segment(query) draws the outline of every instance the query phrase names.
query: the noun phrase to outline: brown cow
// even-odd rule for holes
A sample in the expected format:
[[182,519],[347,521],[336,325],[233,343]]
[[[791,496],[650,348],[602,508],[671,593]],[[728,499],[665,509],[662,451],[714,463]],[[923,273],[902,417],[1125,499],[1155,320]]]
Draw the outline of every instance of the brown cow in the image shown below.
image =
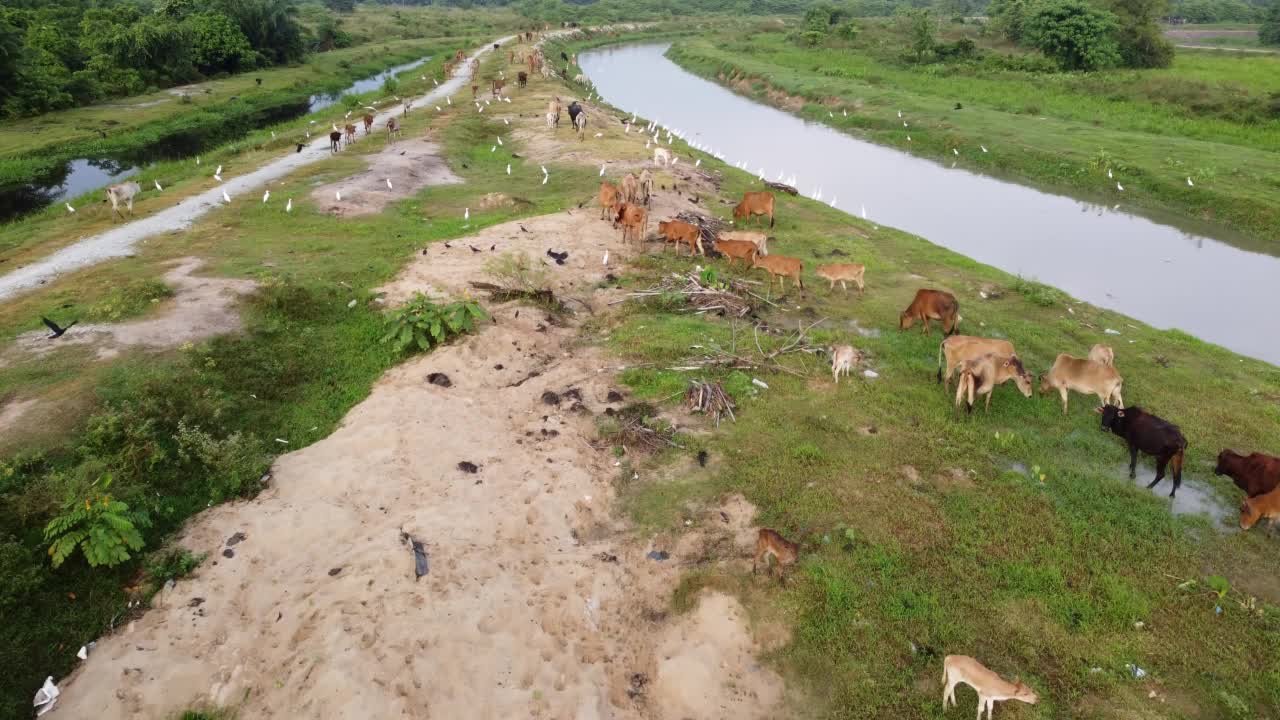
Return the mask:
[[461,62],[464,58],[464,53],[462,49],[455,50],[454,61],[457,62]]
[[1262,453],[1255,453],[1245,456],[1225,448],[1219,454],[1214,472],[1218,476],[1225,475],[1231,477],[1235,485],[1246,492],[1248,497],[1254,497],[1271,491],[1280,485],[1280,458]]
[[625,243],[629,237],[633,238],[642,248],[647,234],[647,223],[648,211],[645,207],[627,203],[619,203],[615,217],[615,224],[623,225],[623,242]]
[[1247,498],[1241,504],[1240,527],[1245,530],[1249,529],[1262,519],[1269,519],[1268,537],[1274,534],[1275,528],[1280,521],[1280,488],[1255,497]]
[[496,98],[500,97],[505,86],[505,79],[500,78],[492,80],[492,96]]
[[847,293],[847,282],[853,282],[861,295],[864,291],[865,287],[864,281],[865,265],[854,263],[838,263],[818,266],[816,273],[820,278],[828,279],[830,283],[830,290],[834,290],[835,283],[839,281],[842,287]]
[[930,320],[941,320],[944,335],[952,334],[960,321],[958,300],[950,293],[944,291],[929,289],[920,289],[907,309],[900,314],[900,330],[906,331],[918,321],[923,321],[923,332],[927,335],[930,331]]
[[757,246],[753,242],[742,240],[727,240],[717,239],[714,244],[716,250],[729,259],[728,266],[732,267],[735,259],[743,259],[747,265],[753,266],[758,252]]
[[357,129],[354,124],[346,124],[344,127],[344,133],[347,144],[355,143]]
[[[956,369],[967,361],[988,354],[1007,356],[1017,356],[1012,342],[1005,340],[972,336],[954,335],[944,339],[939,348],[937,382],[945,382],[944,387],[949,391],[949,382]],[[945,364],[942,362],[945,355]]]
[[478,92],[479,86],[478,84],[472,84],[471,86],[473,99],[474,101]]
[[773,571],[768,561],[770,556],[775,560],[780,582],[785,583],[785,573],[788,566],[795,564],[798,558],[800,546],[796,543],[787,540],[774,530],[767,528],[761,528],[758,533],[755,555],[753,561],[753,575],[758,571],[758,565],[763,561],[766,565],[767,572],[772,575]]
[[1016,356],[997,355],[989,353],[967,361],[961,366],[957,392],[955,398],[955,405],[958,409],[962,402],[966,402],[967,412],[971,412],[974,404],[975,395],[986,395],[985,410],[989,411],[991,395],[995,387],[1013,379],[1019,390],[1029,399],[1032,395],[1032,378]]
[[371,114],[365,114],[362,119],[366,135],[370,134],[372,127],[374,123],[374,116]]
[[743,200],[733,209],[733,216],[735,220],[751,218],[757,215],[767,215],[769,219],[769,226],[774,227],[774,196],[771,192],[763,191],[746,191],[743,196]]
[[781,290],[785,293],[785,279],[791,277],[803,295],[804,288],[801,276],[803,265],[802,261],[796,258],[774,255],[762,256],[757,253],[752,263],[752,268],[760,268],[766,270],[770,276],[770,291],[776,278],[779,282]]
[[1104,405],[1110,403],[1114,397],[1116,407],[1123,408],[1122,391],[1123,379],[1113,366],[1086,359],[1077,358],[1067,354],[1059,354],[1050,370],[1041,377],[1040,392],[1045,393],[1057,389],[1062,400],[1064,416],[1068,411],[1068,391],[1097,395]]
[[617,207],[623,200],[620,196],[618,187],[606,181],[602,181],[598,195],[598,199],[601,206],[601,219],[604,219],[615,216],[617,212]]
[[[675,244],[678,256],[680,244],[687,244],[690,248],[690,256],[694,256],[695,250],[698,255],[705,255],[701,241],[701,234],[698,227],[689,223],[678,220],[660,221],[658,227],[659,235],[665,238],[666,242]],[[664,253],[666,247],[664,242]]]
[[638,179],[631,173],[627,173],[623,178],[620,184],[620,188],[621,196],[623,201],[635,204],[641,204],[639,194]]
[[764,232],[758,231],[749,231],[738,230],[734,231],[722,231],[717,235],[718,239],[735,240],[744,240],[756,243],[758,254],[762,256],[768,255],[767,248],[767,243],[768,237]]

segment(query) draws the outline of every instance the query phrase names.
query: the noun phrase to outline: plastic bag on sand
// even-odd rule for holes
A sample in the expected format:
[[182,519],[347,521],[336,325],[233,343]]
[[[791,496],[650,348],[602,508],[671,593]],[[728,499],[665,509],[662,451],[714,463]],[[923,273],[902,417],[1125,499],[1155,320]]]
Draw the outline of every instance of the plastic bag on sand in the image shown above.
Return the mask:
[[53,709],[60,692],[54,683],[51,675],[45,681],[42,687],[36,692],[33,703],[36,710],[36,715],[41,716]]

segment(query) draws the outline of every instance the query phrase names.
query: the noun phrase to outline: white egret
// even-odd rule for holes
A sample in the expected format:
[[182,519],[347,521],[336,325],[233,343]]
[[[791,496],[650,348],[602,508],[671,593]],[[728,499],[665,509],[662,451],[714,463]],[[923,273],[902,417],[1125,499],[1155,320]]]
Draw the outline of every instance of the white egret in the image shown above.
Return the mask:
[[292,206],[292,200],[290,197],[287,201],[285,211],[288,212],[286,213],[291,212]]
[[464,220],[469,220],[469,207],[464,209]]
[[336,190],[335,191],[335,197],[336,201],[341,202],[342,199],[340,191]]
[[75,213],[76,209],[69,203],[64,203],[65,206],[70,213]]
[[391,178],[385,178],[385,183],[388,189],[391,190],[393,189],[393,185],[391,180],[389,179]]
[[158,180],[153,180],[154,185],[157,191],[162,191],[163,189]]
[[270,190],[265,190],[264,193],[262,200],[263,203],[267,203],[269,199],[270,195]]
[[231,200],[225,189],[222,192],[223,199],[225,203],[230,203]]

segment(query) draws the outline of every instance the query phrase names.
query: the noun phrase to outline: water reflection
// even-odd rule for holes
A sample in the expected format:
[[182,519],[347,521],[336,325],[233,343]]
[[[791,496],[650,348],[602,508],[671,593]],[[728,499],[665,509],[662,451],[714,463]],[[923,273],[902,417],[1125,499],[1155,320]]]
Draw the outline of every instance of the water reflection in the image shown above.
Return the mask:
[[841,208],[908,231],[977,260],[1056,286],[1085,301],[1125,313],[1160,328],[1176,328],[1239,352],[1280,364],[1280,333],[1259,332],[1257,317],[1238,309],[1267,306],[1270,287],[1280,275],[1280,259],[1240,248],[1127,212],[1113,200],[1068,197],[923,159],[865,141],[751,101],[683,70],[663,56],[667,43],[607,47],[579,55],[580,64],[604,99],[618,107],[681,130],[686,140],[720,153],[728,162],[760,170],[768,179],[795,177],[805,195],[820,191]]

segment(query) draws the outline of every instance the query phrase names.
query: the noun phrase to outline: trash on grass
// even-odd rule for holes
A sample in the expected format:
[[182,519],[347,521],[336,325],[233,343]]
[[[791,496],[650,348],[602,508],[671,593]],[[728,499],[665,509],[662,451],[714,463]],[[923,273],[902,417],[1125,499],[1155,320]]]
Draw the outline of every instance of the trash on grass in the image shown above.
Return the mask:
[[33,701],[33,705],[36,710],[36,715],[40,716],[46,713],[53,708],[61,692],[54,683],[52,676],[48,676],[43,685],[36,693]]

